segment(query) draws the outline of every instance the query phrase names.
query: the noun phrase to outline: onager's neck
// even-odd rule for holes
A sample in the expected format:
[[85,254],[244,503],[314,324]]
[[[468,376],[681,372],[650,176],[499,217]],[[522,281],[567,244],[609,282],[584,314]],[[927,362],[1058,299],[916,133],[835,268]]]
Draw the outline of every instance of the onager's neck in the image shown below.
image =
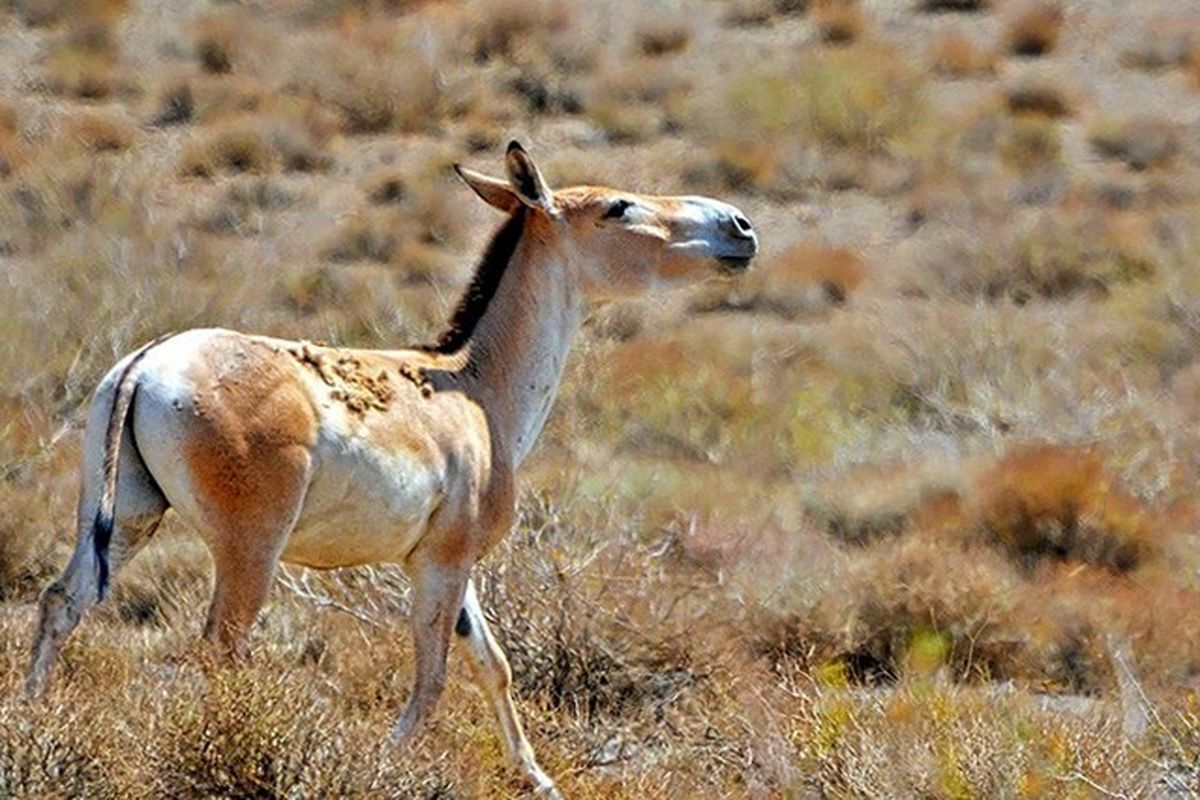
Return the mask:
[[519,465],[531,449],[548,416],[559,387],[566,358],[583,316],[583,297],[560,255],[546,247],[533,220],[528,220],[491,299],[462,350],[463,364],[459,372],[459,384],[464,392],[478,401],[488,416],[497,456],[514,466]]

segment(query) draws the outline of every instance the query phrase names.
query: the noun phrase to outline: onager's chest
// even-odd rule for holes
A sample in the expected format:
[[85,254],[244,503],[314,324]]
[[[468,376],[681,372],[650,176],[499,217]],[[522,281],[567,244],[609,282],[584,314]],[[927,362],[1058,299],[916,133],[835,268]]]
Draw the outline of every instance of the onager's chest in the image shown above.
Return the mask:
[[[423,396],[406,386],[393,394],[373,394],[379,401],[368,405],[318,376],[309,384],[319,407],[320,427],[312,455],[312,476],[300,516],[282,555],[285,560],[317,567],[334,567],[381,561],[400,562],[424,534],[435,512],[476,505],[489,462],[474,418],[455,404]],[[446,432],[455,432],[457,444],[448,447]]]

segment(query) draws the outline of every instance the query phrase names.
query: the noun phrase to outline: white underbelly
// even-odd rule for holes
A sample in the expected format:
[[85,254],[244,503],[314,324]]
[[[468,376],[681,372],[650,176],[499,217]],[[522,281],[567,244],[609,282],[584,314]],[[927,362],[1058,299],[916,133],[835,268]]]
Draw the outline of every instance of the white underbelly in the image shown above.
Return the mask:
[[280,557],[285,561],[312,567],[331,568],[369,563],[402,561],[418,542],[441,495],[441,483],[436,473],[407,454],[393,455],[372,452],[339,443],[334,445],[318,445],[310,486],[300,515]]

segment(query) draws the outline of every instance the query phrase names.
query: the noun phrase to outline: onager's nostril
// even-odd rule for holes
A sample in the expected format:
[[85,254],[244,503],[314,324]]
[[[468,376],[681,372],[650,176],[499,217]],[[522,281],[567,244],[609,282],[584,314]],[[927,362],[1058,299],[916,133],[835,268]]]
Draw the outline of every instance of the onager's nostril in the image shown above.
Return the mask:
[[753,235],[753,229],[751,224],[747,218],[738,213],[733,213],[729,219],[729,223],[727,227],[730,233],[741,238],[751,238]]

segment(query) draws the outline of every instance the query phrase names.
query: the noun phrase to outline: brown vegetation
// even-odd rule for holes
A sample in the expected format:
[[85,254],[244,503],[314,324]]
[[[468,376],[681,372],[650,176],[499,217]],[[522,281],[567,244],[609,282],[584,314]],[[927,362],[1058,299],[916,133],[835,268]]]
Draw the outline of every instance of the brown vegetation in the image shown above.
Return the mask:
[[82,414],[95,383],[122,353],[164,331],[211,324],[338,344],[394,348],[433,337],[497,216],[452,179],[451,162],[488,167],[510,137],[536,150],[553,182],[598,182],[652,192],[713,194],[747,210],[764,249],[750,274],[646,301],[624,300],[591,310],[543,438],[524,469],[518,530],[479,566],[480,592],[513,663],[516,698],[543,763],[569,797],[1089,797],[1191,792],[1200,751],[1197,502],[1200,170],[1191,138],[1199,39],[1168,0],[1095,8],[940,0],[896,6],[763,0],[612,10],[572,0],[460,4],[365,0],[214,4],[188,20],[161,6],[113,0],[18,0],[8,14],[0,118],[0,797],[512,796],[520,792],[461,658],[452,657],[450,687],[429,734],[400,758],[384,741],[412,678],[406,582],[395,568],[281,572],[244,666],[215,670],[195,641],[212,587],[205,545],[172,520],[122,574],[64,652],[62,679],[42,706],[18,699],[37,593],[70,555]]

